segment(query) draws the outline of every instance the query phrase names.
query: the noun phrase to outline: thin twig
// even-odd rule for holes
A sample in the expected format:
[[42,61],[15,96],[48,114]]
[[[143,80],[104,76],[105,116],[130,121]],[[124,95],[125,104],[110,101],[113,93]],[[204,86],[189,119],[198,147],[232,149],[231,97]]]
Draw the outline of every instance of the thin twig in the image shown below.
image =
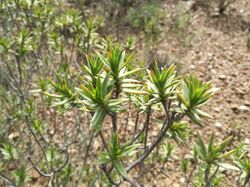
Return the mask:
[[205,175],[204,177],[205,181],[205,187],[210,187],[211,186],[211,182],[209,177],[211,166],[212,165],[208,165],[205,170],[204,176]]
[[219,169],[219,167],[218,165],[216,169],[210,178],[210,180],[211,182],[216,175]]
[[133,136],[132,134],[131,142],[134,142],[135,137],[138,126],[139,118],[139,111],[137,111],[136,114],[135,127],[134,126]]
[[94,135],[94,130],[93,132],[92,130],[91,135],[88,145],[87,145],[85,154],[84,161],[83,165],[85,166],[88,158],[89,151],[93,141]]
[[194,166],[193,166],[191,171],[188,176],[186,183],[186,187],[188,187],[189,184],[194,171],[195,171],[195,170],[197,166],[197,161],[195,161]]
[[146,151],[147,147],[148,132],[150,120],[151,112],[151,107],[150,105],[147,111],[147,115],[145,125],[145,131],[144,146],[144,151]]
[[117,130],[117,123],[116,125],[117,118],[117,114],[114,113],[110,115],[112,120],[112,124],[113,132],[116,132]]
[[106,150],[107,151],[108,151],[108,147],[103,135],[101,131],[99,134],[101,138],[103,144]]
[[168,119],[166,116],[163,126],[164,124],[164,127],[162,131],[160,133],[155,141],[144,153],[140,158],[135,161],[129,166],[126,169],[127,173],[131,171],[136,165],[144,161],[150,154],[154,149],[161,141],[165,135],[167,131],[172,125],[175,122],[173,121],[179,120],[184,117],[184,114],[182,114],[178,115],[175,119],[174,115],[176,114],[173,114],[171,118],[172,119]]
[[126,181],[133,187],[140,187],[140,185],[126,177],[123,177],[124,181]]
[[14,186],[14,185],[7,177],[0,173],[0,178],[7,183],[8,183]]
[[101,170],[103,171],[109,182],[111,184],[115,186],[118,186],[119,183],[114,182],[111,176],[110,177],[110,172],[112,171],[107,171],[106,166],[106,164],[104,164],[100,166]]
[[28,155],[27,158],[37,172],[42,176],[47,177],[51,177],[56,173],[58,172],[66,166],[69,160],[69,155],[67,150],[63,150],[64,153],[65,151],[65,158],[66,158],[62,166],[61,166],[57,168],[52,170],[52,172],[47,174],[48,173],[45,173],[39,169],[36,165],[31,159],[31,155]]

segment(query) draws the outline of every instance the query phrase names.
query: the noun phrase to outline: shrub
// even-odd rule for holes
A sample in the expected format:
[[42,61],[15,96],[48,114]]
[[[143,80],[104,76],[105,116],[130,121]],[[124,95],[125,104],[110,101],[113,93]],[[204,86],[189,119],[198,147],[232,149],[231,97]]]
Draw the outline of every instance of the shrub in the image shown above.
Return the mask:
[[[62,84],[68,82],[67,76],[59,78],[61,82],[50,82],[55,93],[51,93],[45,92],[45,94],[53,99],[52,106],[61,106],[66,109],[76,106],[82,110],[90,112],[92,116],[90,127],[96,136],[100,136],[102,141],[104,151],[100,153],[99,162],[100,169],[110,183],[115,185],[125,181],[135,184],[128,177],[128,173],[137,165],[144,162],[161,143],[168,131],[171,138],[183,137],[187,127],[180,122],[186,115],[194,124],[202,125],[202,119],[211,117],[200,109],[201,106],[207,103],[215,92],[210,82],[204,83],[194,76],[187,76],[181,77],[176,75],[175,66],[165,67],[159,68],[156,64],[154,70],[147,70],[148,74],[146,77],[136,79],[136,72],[142,69],[128,70],[128,65],[132,58],[121,47],[117,46],[105,52],[96,52],[96,58],[88,58],[88,64],[83,66],[84,77],[78,76],[75,80],[71,80],[72,84]],[[145,123],[141,130],[138,129],[138,124],[135,124],[134,131],[127,135],[123,144],[120,143],[121,137],[120,133],[124,132],[124,127],[119,123],[118,114],[124,116],[123,112],[127,111],[127,106],[132,105],[136,106],[134,110],[143,111],[146,115]],[[213,159],[224,158],[221,155],[229,141],[229,139],[224,142],[217,147],[213,146],[214,135],[211,136],[209,147],[207,152],[200,138],[197,149],[202,159],[206,159],[203,150],[210,155],[209,151],[215,151]],[[152,140],[150,127],[154,125],[152,118],[152,114],[156,108],[163,112],[165,116],[157,133],[156,137]],[[104,135],[104,129],[109,116],[113,124],[110,130],[111,138],[110,142]],[[137,159],[131,156],[135,151],[139,155]],[[80,87],[75,83],[80,81]],[[208,165],[209,171],[212,166]],[[136,159],[131,163],[132,158]],[[229,155],[229,153],[224,153],[224,155]],[[179,127],[176,122],[179,122]],[[181,141],[186,141],[182,138]],[[127,161],[130,157],[130,162]]]

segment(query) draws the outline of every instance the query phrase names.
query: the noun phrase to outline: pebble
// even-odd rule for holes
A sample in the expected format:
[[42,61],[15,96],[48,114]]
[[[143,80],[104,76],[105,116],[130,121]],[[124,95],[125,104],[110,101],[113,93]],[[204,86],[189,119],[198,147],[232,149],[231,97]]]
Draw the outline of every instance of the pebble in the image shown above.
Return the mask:
[[249,107],[248,107],[245,105],[241,105],[239,108],[240,111],[245,112],[249,111]]
[[250,145],[250,139],[248,138],[246,138],[244,142],[246,143],[244,144]]
[[236,88],[236,93],[239,97],[243,97],[244,96],[246,92],[243,90],[239,88]]
[[220,108],[216,107],[215,106],[214,111],[219,112],[221,111]]
[[180,182],[183,183],[185,183],[185,178],[181,177],[183,178],[180,178]]
[[221,80],[225,80],[226,79],[226,75],[220,75],[219,78]]
[[217,74],[217,73],[216,69],[211,69],[211,73],[216,74]]
[[195,65],[190,65],[190,69],[195,69]]
[[208,65],[208,69],[213,69],[213,66],[212,65]]
[[220,128],[223,126],[220,122],[216,122],[214,125],[215,127]]
[[186,4],[186,9],[189,10],[195,5],[196,1],[192,0],[191,1],[187,1]]
[[231,57],[233,57],[234,53],[230,51],[229,50],[228,55]]
[[245,106],[250,107],[250,102],[249,101],[245,101]]
[[10,140],[14,140],[18,138],[19,137],[19,133],[17,132],[13,132],[15,133],[11,133],[8,137]]
[[244,10],[242,9],[239,11],[242,15],[244,12]]

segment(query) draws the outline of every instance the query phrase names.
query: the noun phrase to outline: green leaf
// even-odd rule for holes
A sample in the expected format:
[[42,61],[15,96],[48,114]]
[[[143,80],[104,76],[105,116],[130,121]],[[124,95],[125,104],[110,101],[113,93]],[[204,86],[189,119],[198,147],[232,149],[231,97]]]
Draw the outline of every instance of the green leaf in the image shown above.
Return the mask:
[[231,141],[233,137],[231,136],[227,138],[215,148],[216,152],[221,152],[225,150],[225,149]]
[[49,96],[49,97],[58,98],[63,98],[65,96],[61,95],[53,94],[46,92],[42,92],[43,94]]
[[58,102],[56,102],[51,105],[51,107],[55,107],[63,105],[69,102],[70,101],[72,100],[70,99],[66,99]]
[[139,144],[133,144],[128,146],[124,145],[126,146],[122,148],[122,155],[120,156],[132,156],[136,151],[135,150],[141,145]]
[[25,182],[29,180],[27,172],[25,166],[20,166],[22,167],[16,169],[12,172],[13,178],[14,176],[16,186],[19,187],[23,186],[25,183]]
[[9,143],[4,143],[3,146],[4,147],[0,149],[2,154],[3,154],[5,160],[17,160],[18,158],[18,154],[17,149],[14,147],[15,146]]
[[113,160],[114,166],[118,173],[123,176],[126,177],[127,175],[127,173],[121,161],[116,159],[117,160]]
[[[196,76],[190,75],[191,76],[184,77],[181,84],[180,90],[177,94],[178,101],[179,100],[182,104],[182,108],[188,115],[191,120],[195,123],[199,125],[203,124],[202,123],[202,118],[211,118],[213,117],[199,109],[200,107],[208,102],[215,92],[216,91],[212,86],[211,82],[208,82],[204,83],[197,78]],[[184,104],[185,107],[183,107]]]
[[218,163],[217,164],[217,165],[225,169],[231,170],[240,171],[239,168],[233,165],[226,163],[220,162]]
[[101,107],[98,107],[93,117],[92,116],[91,125],[90,127],[96,131],[99,131],[101,128],[105,118],[106,113],[105,112]]
[[208,152],[212,152],[214,147],[214,141],[215,135],[213,131],[209,141],[208,148]]
[[111,161],[111,159],[108,153],[105,152],[100,154],[100,159],[98,161],[99,164],[105,164]]
[[191,111],[187,113],[187,115],[192,121],[193,122],[201,127],[204,126],[202,124],[202,120],[201,119],[195,112]]
[[123,91],[127,93],[134,94],[149,94],[145,91],[141,90],[137,90],[125,88],[123,88]]
[[197,144],[198,148],[197,146],[198,149],[197,150],[200,157],[204,160],[206,159],[207,154],[207,150],[205,145],[201,138],[201,137],[199,134]]
[[231,155],[236,152],[236,149],[232,149],[234,150],[231,150],[225,153],[220,155],[218,158],[221,159],[225,158]]
[[142,68],[138,68],[130,71],[128,71],[120,76],[119,78],[127,77],[128,76],[142,70]]
[[213,117],[207,113],[202,111],[198,109],[193,110],[200,116],[203,117],[213,119]]

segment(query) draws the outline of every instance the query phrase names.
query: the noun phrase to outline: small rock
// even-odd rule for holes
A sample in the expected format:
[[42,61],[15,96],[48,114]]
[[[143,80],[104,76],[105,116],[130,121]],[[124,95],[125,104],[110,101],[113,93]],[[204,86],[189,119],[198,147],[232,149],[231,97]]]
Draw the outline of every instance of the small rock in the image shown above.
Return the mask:
[[190,65],[190,69],[195,69],[195,65]]
[[205,60],[201,60],[197,62],[200,64],[205,64],[207,62]]
[[239,11],[242,15],[244,12],[244,10],[242,9]]
[[248,101],[246,101],[245,104],[245,106],[250,107],[250,102]]
[[239,108],[240,111],[245,112],[249,111],[249,107],[245,106],[246,105],[241,105]]
[[135,123],[131,120],[129,120],[128,123],[128,125],[133,126],[134,124]]
[[219,122],[217,122],[213,125],[217,128],[222,128],[223,125]]
[[208,69],[213,69],[213,65],[208,65]]
[[234,53],[230,51],[228,53],[229,56],[233,57]]
[[212,69],[211,72],[211,73],[216,74],[217,74],[217,73],[216,69]]
[[19,133],[18,132],[14,132],[12,133],[7,137],[11,140],[12,140],[16,141],[19,136]]
[[236,94],[240,97],[242,98],[246,93],[245,91],[239,88],[236,88]]
[[195,6],[196,2],[197,1],[192,0],[191,1],[187,1],[186,4],[186,9],[189,10],[193,8]]
[[207,53],[209,54],[206,56],[211,57],[216,56],[212,53]]
[[216,107],[215,106],[214,111],[219,112],[220,112],[220,108]]
[[244,144],[250,145],[250,139],[248,138],[246,138],[244,142],[246,143]]
[[226,75],[220,75],[219,78],[221,80],[225,80],[226,79]]
[[183,183],[185,183],[185,178],[181,177],[183,178],[180,178],[180,182]]

